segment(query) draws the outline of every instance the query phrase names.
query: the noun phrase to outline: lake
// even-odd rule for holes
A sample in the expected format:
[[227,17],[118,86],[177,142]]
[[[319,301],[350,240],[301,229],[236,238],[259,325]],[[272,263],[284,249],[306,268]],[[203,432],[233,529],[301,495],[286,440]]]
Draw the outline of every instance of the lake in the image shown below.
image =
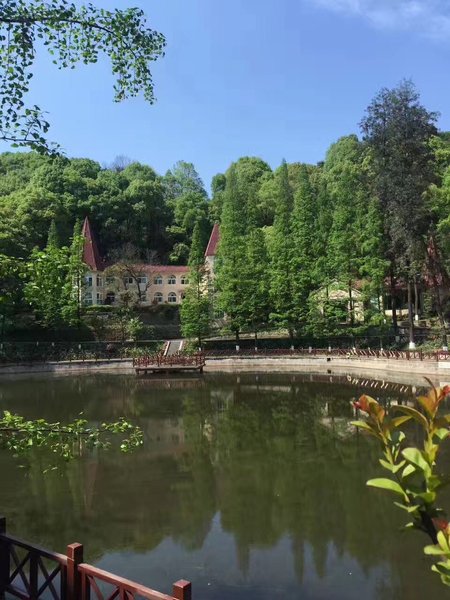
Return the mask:
[[[115,450],[93,452],[44,474],[54,459],[45,452],[33,452],[25,461],[0,450],[0,512],[7,516],[8,531],[53,550],[64,551],[67,544],[77,541],[84,544],[86,561],[167,593],[180,577],[193,581],[194,600],[267,600],[293,598],[301,600],[441,599],[450,595],[430,569],[430,561],[421,552],[428,539],[418,533],[400,532],[405,513],[393,506],[393,496],[364,486],[369,477],[382,475],[377,446],[348,424],[353,417],[350,400],[370,391],[371,381],[362,385],[343,378],[280,374],[207,374],[203,377],[152,379],[125,375],[39,376],[0,380],[0,410],[9,410],[26,416],[64,422],[82,414],[92,423],[124,417],[143,427],[145,447],[127,456]],[[388,402],[411,399],[412,391],[406,386],[379,386],[371,394]],[[449,460],[445,455],[442,466],[448,470]]]

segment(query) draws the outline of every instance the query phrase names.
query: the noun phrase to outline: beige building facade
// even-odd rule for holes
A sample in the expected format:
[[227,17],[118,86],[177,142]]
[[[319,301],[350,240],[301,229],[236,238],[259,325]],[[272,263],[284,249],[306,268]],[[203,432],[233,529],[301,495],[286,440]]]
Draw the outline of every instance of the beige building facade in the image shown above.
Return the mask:
[[179,305],[182,301],[189,283],[189,266],[134,264],[119,263],[115,264],[107,264],[100,254],[95,236],[87,217],[83,225],[82,234],[84,238],[83,259],[87,267],[83,287],[83,304],[88,305],[119,305],[127,300],[146,306],[160,304],[166,304]]

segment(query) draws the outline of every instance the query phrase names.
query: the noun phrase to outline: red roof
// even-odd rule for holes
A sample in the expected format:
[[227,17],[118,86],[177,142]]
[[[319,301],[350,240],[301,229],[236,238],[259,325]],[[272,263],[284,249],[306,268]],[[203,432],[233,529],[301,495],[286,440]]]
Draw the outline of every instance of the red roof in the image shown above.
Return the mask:
[[219,225],[215,222],[205,253],[205,257],[210,256],[215,256],[217,252],[217,248],[220,238],[220,232]]
[[99,252],[96,239],[93,233],[88,217],[86,217],[83,224],[82,234],[84,238],[83,257],[84,263],[94,271],[102,271],[105,266],[104,262]]
[[190,267],[186,266],[156,265],[148,265],[144,264],[142,265],[137,265],[142,271],[157,274],[159,273],[164,274],[188,273]]

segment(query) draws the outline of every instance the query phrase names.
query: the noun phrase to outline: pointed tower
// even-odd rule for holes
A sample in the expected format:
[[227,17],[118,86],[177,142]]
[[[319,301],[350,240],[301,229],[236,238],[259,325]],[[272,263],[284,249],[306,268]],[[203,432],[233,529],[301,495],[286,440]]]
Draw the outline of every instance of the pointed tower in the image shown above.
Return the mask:
[[209,273],[210,277],[214,277],[214,265],[217,252],[217,247],[220,240],[220,233],[219,224],[215,222],[205,253],[205,261],[206,267]]
[[97,242],[89,221],[88,217],[86,217],[83,224],[82,231],[82,235],[84,239],[83,258],[84,263],[93,271],[103,271],[104,267],[104,263],[99,252]]

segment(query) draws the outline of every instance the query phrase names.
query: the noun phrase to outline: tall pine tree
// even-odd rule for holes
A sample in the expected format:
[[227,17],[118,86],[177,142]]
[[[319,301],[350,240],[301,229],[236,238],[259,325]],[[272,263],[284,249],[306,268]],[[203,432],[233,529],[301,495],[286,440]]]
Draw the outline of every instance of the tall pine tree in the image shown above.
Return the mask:
[[203,338],[209,333],[210,325],[211,306],[206,278],[202,230],[201,222],[197,222],[193,231],[192,241],[189,259],[190,274],[189,275],[189,286],[187,290],[180,309],[181,323],[183,336],[190,338],[196,338],[200,350]]
[[264,233],[260,228],[254,227],[249,230],[246,240],[246,262],[245,267],[246,271],[245,292],[243,308],[245,325],[255,334],[255,347],[256,345],[257,335],[261,328],[267,325],[270,313],[270,301],[269,262]]
[[54,248],[59,248],[61,244],[60,243],[60,238],[55,219],[52,219],[49,229],[48,233],[47,242],[47,248],[53,247]]
[[329,259],[330,269],[337,281],[347,288],[349,320],[351,326],[355,325],[355,300],[353,296],[354,283],[359,274],[359,263],[360,255],[357,242],[358,238],[358,224],[357,220],[358,206],[363,200],[364,190],[361,189],[360,168],[361,149],[357,137],[353,135],[341,139],[334,145],[332,166],[328,172],[328,190],[332,197],[333,209],[333,216],[329,244]]
[[310,181],[310,177],[306,165],[300,165],[296,185],[296,190],[294,201],[292,229],[293,255],[293,298],[296,314],[297,326],[305,326],[308,316],[308,299],[313,287],[314,269],[314,252],[315,222],[317,210],[316,197]]
[[240,332],[245,323],[245,310],[244,306],[246,297],[245,283],[246,265],[246,243],[247,215],[246,206],[239,188],[235,167],[233,164],[227,172],[227,178],[223,201],[221,225],[221,233],[216,266],[216,277],[215,282],[218,295],[218,306],[224,312],[228,326],[235,335],[238,342]]
[[287,328],[292,342],[296,325],[296,310],[293,289],[294,268],[293,257],[294,252],[293,245],[293,239],[291,222],[294,203],[292,189],[290,185],[286,161],[283,160],[282,164],[276,176],[276,205],[270,252],[271,256],[271,295],[273,311],[270,318],[274,324]]
[[[395,286],[395,278],[400,276],[407,283],[410,343],[410,347],[414,348],[414,331],[412,289],[416,275],[423,270],[426,256],[426,235],[432,223],[424,201],[425,192],[435,180],[431,139],[437,132],[436,127],[437,113],[427,111],[420,103],[420,97],[412,82],[404,81],[393,90],[383,89],[372,101],[361,124],[364,140],[370,149],[375,177],[375,186],[382,210],[393,293]],[[393,325],[397,328],[395,305],[393,305]]]

